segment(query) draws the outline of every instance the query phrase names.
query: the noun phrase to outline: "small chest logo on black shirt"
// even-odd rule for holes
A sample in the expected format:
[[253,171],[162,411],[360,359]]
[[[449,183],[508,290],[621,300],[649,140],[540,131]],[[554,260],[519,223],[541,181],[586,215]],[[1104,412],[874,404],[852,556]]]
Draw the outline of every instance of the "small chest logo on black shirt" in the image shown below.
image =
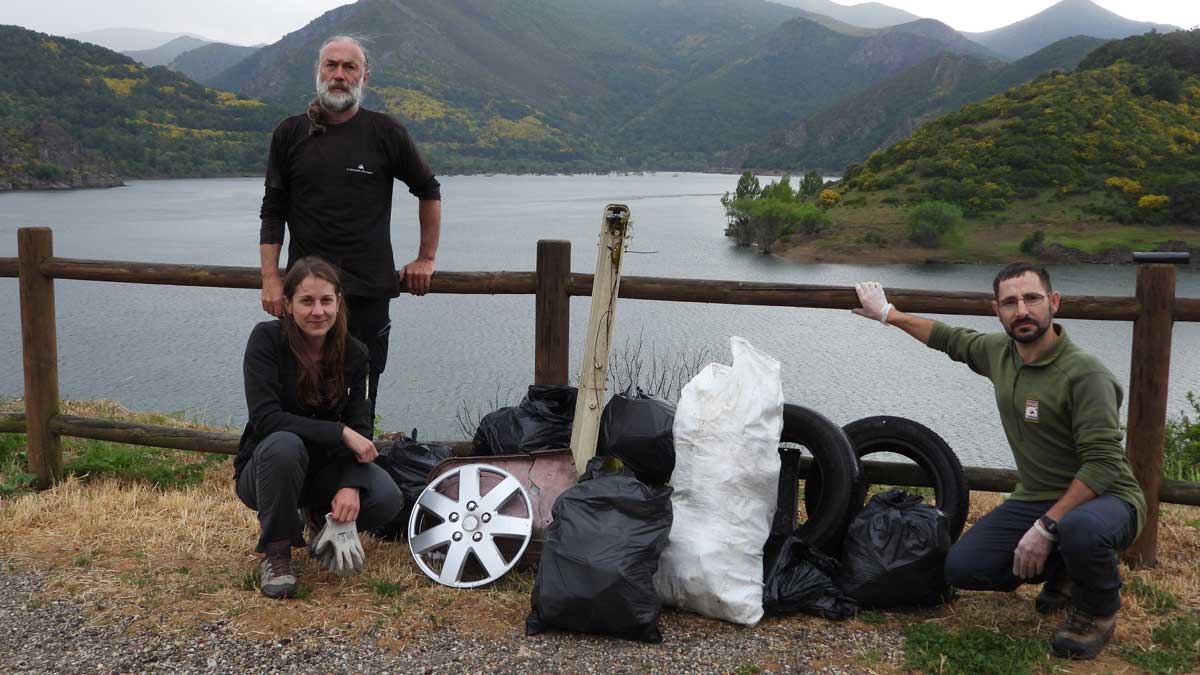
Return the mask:
[[1024,417],[1026,421],[1034,422],[1038,422],[1038,412],[1039,404],[1038,400],[1028,399],[1025,403],[1025,412]]
[[366,169],[363,164],[360,164],[356,167],[347,167],[346,171],[357,173],[369,175],[373,175],[374,172]]

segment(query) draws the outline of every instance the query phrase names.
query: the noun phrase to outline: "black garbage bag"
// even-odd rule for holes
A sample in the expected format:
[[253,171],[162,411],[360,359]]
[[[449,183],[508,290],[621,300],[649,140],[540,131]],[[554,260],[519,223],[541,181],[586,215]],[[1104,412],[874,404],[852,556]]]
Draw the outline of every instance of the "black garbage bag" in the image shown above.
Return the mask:
[[584,476],[555,501],[552,523],[545,530],[541,556],[531,598],[532,610],[526,621],[526,635],[534,635],[551,628],[608,635],[645,642],[662,642],[657,623],[663,607],[652,582],[660,557],[667,544],[672,523],[671,486],[650,487],[640,481],[627,470],[608,474],[599,469],[603,459],[593,457]]
[[939,605],[952,598],[953,593],[946,582],[943,565],[951,544],[948,517],[934,506],[924,503],[920,495],[910,495],[898,488],[874,496],[851,523],[844,542],[841,570],[836,579],[843,592],[863,607],[880,608]]
[[406,539],[408,520],[417,499],[428,483],[430,471],[442,461],[454,456],[453,450],[446,446],[421,444],[413,438],[406,438],[397,441],[382,449],[374,461],[390,475],[399,488],[404,498],[404,506],[400,514],[391,522],[372,531],[375,535],[389,539]]
[[484,416],[480,422],[474,437],[474,455],[500,455],[544,449],[569,448],[576,401],[577,388],[564,385],[531,385],[526,395],[518,405],[498,409]]
[[765,583],[763,599],[764,611],[775,614],[800,612],[833,620],[845,620],[855,615],[858,606],[836,586],[832,578],[839,566],[836,560],[810,547],[799,534],[794,533],[783,542],[778,554],[765,566]]
[[676,405],[664,399],[647,395],[638,387],[635,391],[632,386],[628,391],[614,395],[604,408],[600,422],[596,454],[614,456],[622,461],[625,467],[629,468],[639,480],[652,485],[669,483],[675,464],[675,454],[673,440],[673,424]]

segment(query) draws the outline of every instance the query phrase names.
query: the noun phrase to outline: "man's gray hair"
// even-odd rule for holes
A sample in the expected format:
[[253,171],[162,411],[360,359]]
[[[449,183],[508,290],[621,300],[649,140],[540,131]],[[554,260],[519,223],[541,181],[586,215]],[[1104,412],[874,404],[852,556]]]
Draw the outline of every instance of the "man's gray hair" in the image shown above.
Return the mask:
[[364,59],[363,65],[364,69],[369,68],[369,59],[367,51],[361,40],[357,38],[347,35],[336,35],[325,40],[321,45],[318,51],[316,66],[321,67],[321,54],[328,45],[337,42],[348,42],[358,47],[362,52]]

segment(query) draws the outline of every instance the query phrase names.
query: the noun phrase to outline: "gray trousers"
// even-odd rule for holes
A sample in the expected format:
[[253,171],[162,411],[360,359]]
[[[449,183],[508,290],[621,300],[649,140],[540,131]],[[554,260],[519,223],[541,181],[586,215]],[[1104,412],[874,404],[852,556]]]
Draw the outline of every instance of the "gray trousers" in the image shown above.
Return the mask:
[[297,508],[308,507],[317,518],[329,512],[332,499],[340,487],[348,484],[359,488],[360,496],[360,510],[355,524],[359,532],[371,530],[391,522],[403,509],[404,499],[398,487],[385,470],[372,463],[330,464],[309,475],[309,455],[301,438],[292,432],[274,432],[261,441],[237,478],[236,494],[243,503],[258,513],[260,532],[257,550],[263,552],[267,543],[287,540],[295,547],[305,546],[303,527]]

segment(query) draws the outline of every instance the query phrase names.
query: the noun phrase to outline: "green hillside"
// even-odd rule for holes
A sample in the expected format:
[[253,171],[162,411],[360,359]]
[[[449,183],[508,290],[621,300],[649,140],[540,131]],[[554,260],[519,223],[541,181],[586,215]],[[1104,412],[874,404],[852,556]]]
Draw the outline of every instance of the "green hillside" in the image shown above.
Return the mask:
[[[0,26],[0,57],[11,63],[36,63],[36,70],[7,68],[0,72],[0,138],[7,138],[8,157],[0,169],[8,175],[8,182],[37,168],[35,146],[18,140],[40,122],[65,131],[67,138],[55,141],[59,147],[77,143],[83,151],[101,154],[121,177],[180,177],[262,173],[270,131],[285,114],[281,108],[199,85],[164,67],[145,68],[125,56],[98,46],[9,26]],[[55,167],[40,168],[40,172],[55,174]],[[58,166],[60,172],[71,168]]]
[[973,55],[942,53],[888,79],[827,106],[731,154],[733,165],[756,170],[786,170],[798,167],[814,168],[827,172],[839,172],[848,164],[863,161],[873,152],[887,147],[910,135],[920,125],[967,103],[978,101],[1052,70],[1073,71],[1085,56],[1105,41],[1081,36],[1060,41],[1034,54],[1009,64]]
[[952,47],[934,38],[902,31],[883,31],[866,38],[838,33],[807,19],[793,19],[771,33],[766,39],[749,46],[714,72],[691,81],[632,119],[618,134],[626,145],[687,153],[712,160],[712,153],[755,140],[765,132],[841,99],[849,93],[914,66]]
[[1110,45],[1071,74],[1051,73],[923,125],[910,137],[846,169],[843,180],[834,187],[842,199],[829,213],[834,224],[817,247],[847,250],[910,246],[912,208],[924,203],[941,201],[944,214],[956,210],[966,218],[957,236],[947,237],[933,258],[972,259],[1044,251],[1058,245],[1086,252],[1159,247],[1173,241],[1200,244],[1200,119],[1200,30],[1186,33],[1141,36]]
[[765,0],[425,0],[361,0],[322,15],[306,27],[265,48],[213,79],[214,85],[299,109],[312,95],[311,56],[325,38],[335,34],[367,35],[372,72],[368,104],[400,116],[441,171],[590,170],[613,168],[707,168],[714,165],[717,152],[752,140],[771,128],[945,50],[981,50],[947,27],[930,20],[880,31],[852,27]]

